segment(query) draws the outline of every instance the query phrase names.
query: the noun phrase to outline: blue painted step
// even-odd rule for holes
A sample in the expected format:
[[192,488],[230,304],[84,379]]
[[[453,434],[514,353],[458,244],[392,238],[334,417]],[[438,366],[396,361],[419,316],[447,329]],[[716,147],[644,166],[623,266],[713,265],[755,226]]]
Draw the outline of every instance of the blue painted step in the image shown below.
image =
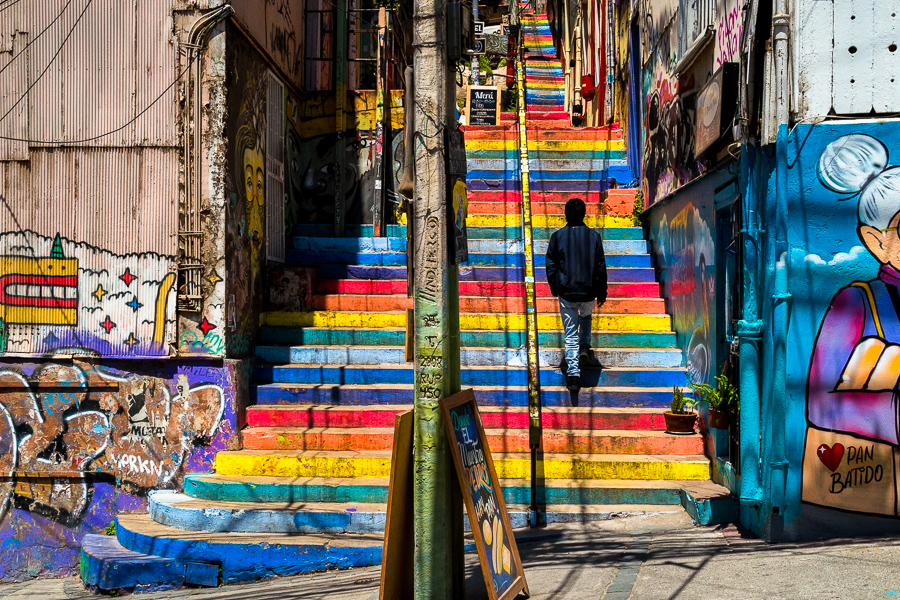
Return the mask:
[[[520,226],[508,227],[468,227],[467,231],[469,239],[521,239],[523,234]],[[604,240],[644,240],[642,228],[637,227],[610,227],[597,229],[603,236]],[[307,237],[333,237],[333,228],[328,225],[297,225],[295,229],[295,235]],[[347,227],[346,236],[340,239],[372,238],[374,228],[370,225],[352,225]],[[535,240],[547,240],[557,228],[541,227],[534,227],[533,232]],[[388,225],[387,234],[391,237],[405,238],[407,234],[405,225]]]
[[[330,384],[372,385],[377,384],[412,384],[414,380],[414,369],[412,365],[380,366],[377,370],[365,365],[336,366],[332,365],[281,365],[257,367],[254,371],[254,382],[267,383]],[[582,370],[582,386],[587,387],[603,386],[610,387],[636,386],[641,387],[662,387],[683,386],[687,384],[685,370],[670,368],[666,369],[622,369]],[[527,386],[527,372],[524,368],[467,367],[461,370],[461,382],[463,386]],[[558,369],[541,369],[541,381],[543,385],[565,386],[565,379]]]
[[[381,266],[330,264],[323,264],[318,269],[319,277],[326,279],[348,279],[405,280],[407,276],[406,266]],[[524,269],[520,267],[473,267],[462,265],[459,271],[459,280],[464,281],[524,281]],[[609,283],[652,283],[656,282],[654,268],[629,268],[608,268],[608,279]],[[535,279],[539,282],[546,282],[545,268],[537,266],[535,270]]]
[[[310,365],[405,365],[404,348],[394,347],[352,346],[346,347],[322,346],[257,346],[255,350],[257,356],[269,362],[279,364],[288,363]],[[618,349],[597,348],[594,355],[608,368],[622,367],[633,368],[649,367],[666,368],[680,367],[683,360],[681,350],[676,348],[647,350],[626,348]],[[528,363],[525,348],[472,348],[462,347],[460,355],[461,366],[523,366]],[[541,348],[539,352],[539,362],[542,366],[555,367],[560,363],[563,353],[562,349]]]
[[[348,386],[281,384],[256,385],[256,403],[261,405],[282,404],[314,404],[351,406],[413,404],[413,385],[388,384],[377,386]],[[672,388],[582,388],[577,406],[603,408],[668,408],[672,398]],[[509,406],[524,407],[528,405],[528,388],[523,386],[511,386],[506,388],[474,388],[479,404],[490,406]],[[550,407],[565,407],[572,406],[570,394],[566,388],[545,386],[541,391],[542,405]]]
[[381,564],[383,536],[358,534],[330,535],[302,535],[262,534],[253,537],[247,534],[205,533],[201,536],[153,522],[148,515],[127,515],[117,517],[117,536],[120,543],[127,549],[144,554],[200,563],[215,563],[221,565],[221,575],[223,583],[246,582],[275,575],[287,575],[332,569],[368,566]]
[[[362,253],[354,254],[338,252],[314,252],[302,250],[290,250],[288,254],[288,262],[294,264],[324,265],[328,264],[374,266],[406,266],[406,253]],[[523,254],[470,254],[468,260],[463,265],[475,266],[524,267],[525,261]],[[649,255],[607,255],[606,262],[608,267],[639,268],[651,268],[651,260]],[[539,266],[544,266],[546,262],[546,255],[537,253],[534,256],[534,265]]]
[[115,537],[101,535],[89,534],[83,538],[81,550],[80,575],[85,586],[95,586],[101,590],[134,589],[145,592],[180,588],[184,582],[185,576],[184,563],[172,558],[144,554],[124,548]]

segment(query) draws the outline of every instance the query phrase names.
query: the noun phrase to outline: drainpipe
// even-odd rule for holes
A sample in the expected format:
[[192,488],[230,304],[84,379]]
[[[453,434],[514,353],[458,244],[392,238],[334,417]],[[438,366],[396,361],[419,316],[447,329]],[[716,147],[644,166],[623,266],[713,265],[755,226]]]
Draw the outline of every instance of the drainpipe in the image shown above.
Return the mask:
[[[203,14],[197,19],[190,30],[187,43],[181,45],[187,49],[187,77],[185,83],[185,99],[183,112],[184,142],[185,203],[179,235],[183,253],[179,268],[183,273],[185,285],[178,293],[189,307],[200,300],[200,281],[202,233],[200,220],[202,191],[202,158],[201,154],[202,132],[202,58],[200,54],[213,27],[233,13],[232,6],[227,4]],[[194,128],[191,132],[191,120]]]
[[755,62],[755,30],[758,2],[753,1],[743,29],[746,35],[742,64],[742,84],[740,88],[740,138],[742,145],[740,165],[742,189],[742,279],[743,297],[742,316],[737,325],[738,347],[740,360],[739,385],[741,404],[740,416],[740,481],[739,494],[741,506],[755,513],[741,515],[742,522],[746,527],[758,523],[758,512],[763,496],[760,472],[760,427],[761,421],[760,398],[760,346],[765,323],[759,318],[759,234],[763,233],[758,223],[758,180],[755,165],[757,149],[752,143],[749,125],[749,117],[756,86],[753,66]]
[[771,485],[770,496],[772,519],[777,525],[783,515],[787,465],[785,433],[786,405],[788,400],[786,388],[786,349],[792,296],[789,288],[788,277],[789,246],[788,241],[787,162],[787,140],[789,113],[789,87],[788,62],[790,23],[786,0],[777,0],[774,4],[773,31],[775,63],[776,115],[778,130],[776,140],[776,186],[775,229],[772,257],[775,261],[773,328],[774,335],[773,362],[774,369],[772,395],[770,448]]
[[565,0],[563,13],[565,34],[563,37],[563,48],[565,59],[565,106],[567,112],[572,113],[573,99],[573,93],[572,66],[573,62],[571,54],[572,42],[574,32],[570,29],[569,10],[569,1]]

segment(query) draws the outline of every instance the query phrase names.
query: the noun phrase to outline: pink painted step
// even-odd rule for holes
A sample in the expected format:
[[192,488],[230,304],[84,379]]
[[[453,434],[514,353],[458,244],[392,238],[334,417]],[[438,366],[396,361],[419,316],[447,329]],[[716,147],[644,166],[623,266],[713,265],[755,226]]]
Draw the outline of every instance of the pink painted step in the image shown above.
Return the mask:
[[[247,409],[247,421],[249,427],[323,427],[346,428],[380,428],[393,427],[395,415],[412,408],[405,406],[370,406],[349,407],[321,405],[252,405]],[[561,408],[545,407],[542,412],[542,425],[546,429],[613,430],[646,431],[665,431],[665,421],[661,410],[602,408]],[[479,406],[485,429],[528,429],[528,408],[499,407]]]

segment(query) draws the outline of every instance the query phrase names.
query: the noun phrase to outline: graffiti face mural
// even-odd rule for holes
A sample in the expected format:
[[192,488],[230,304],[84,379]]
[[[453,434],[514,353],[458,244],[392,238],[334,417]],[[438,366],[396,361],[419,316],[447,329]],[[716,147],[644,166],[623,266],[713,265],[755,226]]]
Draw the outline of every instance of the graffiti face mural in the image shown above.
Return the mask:
[[826,189],[841,195],[844,202],[854,201],[858,204],[856,233],[863,247],[856,246],[841,258],[870,255],[880,266],[874,278],[853,282],[837,291],[821,323],[812,355],[807,384],[807,407],[808,427],[804,460],[803,499],[816,504],[855,511],[895,515],[897,510],[897,447],[900,440],[900,414],[897,409],[900,374],[900,184],[900,166],[890,166],[888,150],[880,140],[865,134],[848,134],[833,141],[822,151],[817,164],[818,181]]
[[72,346],[90,349],[104,356],[156,356],[169,354],[167,342],[174,338],[174,304],[171,300],[174,285],[173,258],[149,253],[121,256],[58,236],[52,238],[26,231],[0,234],[0,351],[33,354],[51,353],[60,348]]

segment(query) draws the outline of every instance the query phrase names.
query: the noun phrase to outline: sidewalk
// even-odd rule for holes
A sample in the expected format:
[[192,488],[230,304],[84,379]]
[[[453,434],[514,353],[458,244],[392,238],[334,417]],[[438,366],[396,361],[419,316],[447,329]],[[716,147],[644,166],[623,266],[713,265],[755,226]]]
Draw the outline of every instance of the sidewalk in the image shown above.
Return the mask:
[[[584,526],[555,526],[534,533],[535,540],[521,542],[520,551],[533,598],[541,600],[764,600],[814,600],[900,597],[900,545],[893,539],[770,546],[758,540],[743,538],[733,526],[718,528],[695,528],[685,513],[675,512],[605,521]],[[300,599],[377,600],[381,568],[375,567],[269,580],[253,584],[155,593],[135,597],[143,599],[288,600]],[[98,598],[87,593],[76,578],[0,585],[0,600],[58,600]],[[467,600],[480,600],[487,597],[475,554],[467,554]]]

